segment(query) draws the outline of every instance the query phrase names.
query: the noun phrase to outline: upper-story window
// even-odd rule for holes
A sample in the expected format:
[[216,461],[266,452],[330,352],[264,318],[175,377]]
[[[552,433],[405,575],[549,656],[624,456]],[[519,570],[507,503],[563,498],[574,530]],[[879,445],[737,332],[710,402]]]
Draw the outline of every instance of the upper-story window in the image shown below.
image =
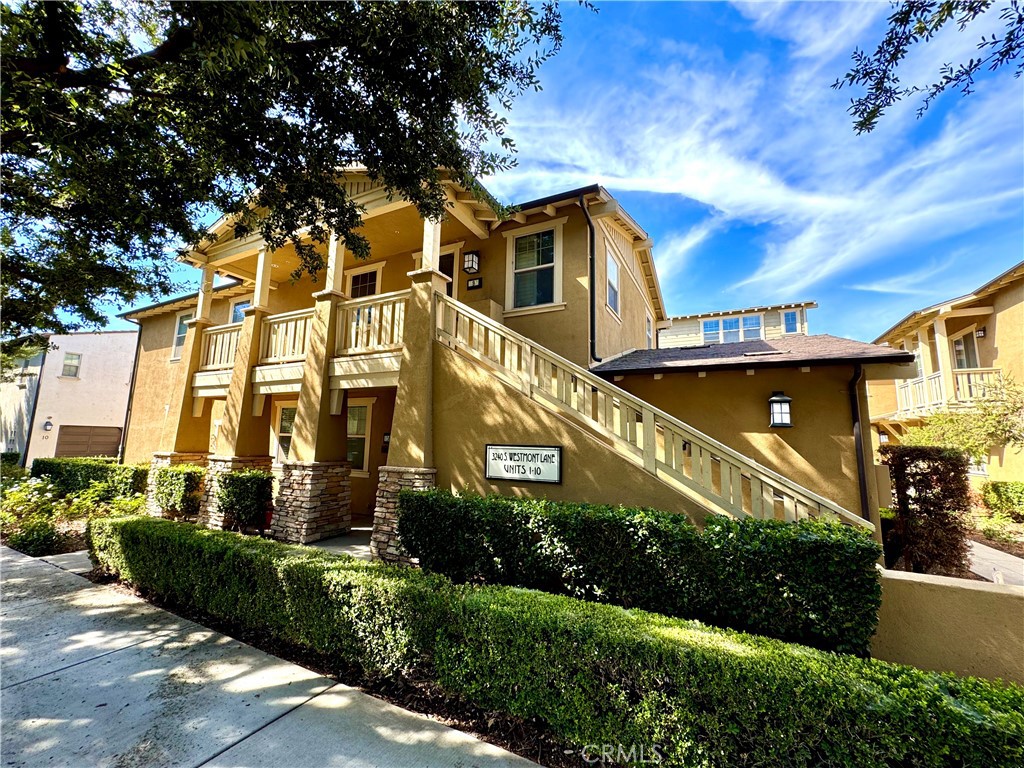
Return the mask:
[[73,353],[65,353],[63,361],[62,376],[70,378],[78,378],[81,364],[81,354]]
[[240,322],[244,319],[244,311],[252,306],[252,301],[248,299],[242,299],[231,304],[231,316],[229,322],[233,323]]
[[380,291],[381,273],[384,265],[382,261],[381,263],[354,269],[345,273],[348,281],[347,292],[350,298],[357,299],[375,295]]
[[756,340],[762,338],[762,323],[760,315],[749,315],[740,317],[727,317],[720,319],[702,321],[703,344],[728,343],[738,342],[742,340]]
[[784,333],[789,334],[798,333],[799,331],[798,313],[795,311],[785,311],[783,317]]
[[172,346],[171,359],[176,360],[180,359],[188,330],[187,323],[194,318],[195,313],[191,309],[178,314],[175,323],[175,333]]
[[564,218],[532,226],[519,228],[504,233],[508,243],[506,283],[506,311],[547,307],[551,309],[561,309],[561,296],[562,271],[561,244],[561,226],[568,219]]
[[620,312],[620,273],[618,261],[610,252],[607,255],[607,305],[617,316]]

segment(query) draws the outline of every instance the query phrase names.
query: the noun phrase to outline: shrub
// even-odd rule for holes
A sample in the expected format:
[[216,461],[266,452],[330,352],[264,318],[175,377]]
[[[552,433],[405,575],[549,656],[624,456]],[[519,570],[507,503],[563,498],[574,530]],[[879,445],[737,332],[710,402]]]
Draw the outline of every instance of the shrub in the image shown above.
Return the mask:
[[114,497],[127,497],[146,492],[149,468],[144,464],[137,465],[115,465],[111,466],[107,475],[106,482],[110,484]]
[[356,663],[371,676],[411,670],[482,707],[544,722],[559,736],[577,745],[610,744],[657,749],[664,766],[913,766],[1018,765],[1024,758],[1024,688],[834,654],[632,610],[508,587],[458,587],[439,575],[340,558],[315,550],[150,518],[91,520],[89,527],[90,548],[97,563],[152,596],[323,655],[337,664]]
[[165,515],[173,517],[194,517],[198,514],[205,469],[200,466],[184,464],[162,467],[155,470],[155,482],[154,499]]
[[994,513],[999,513],[1011,517],[1014,521],[1024,523],[1024,481],[990,481],[983,484],[982,493],[985,506]]
[[[104,482],[93,481],[88,488],[65,497],[67,517],[71,519],[86,518],[109,515],[131,515],[143,513],[145,506],[146,497],[142,493],[122,491],[126,484],[115,479]],[[131,473],[126,473],[121,477],[132,477]]]
[[0,453],[0,466],[5,470],[11,467],[16,467],[20,465],[21,459],[21,453],[18,451],[4,451]]
[[738,522],[711,516],[702,533],[681,515],[642,509],[480,496],[454,496],[444,490],[400,494],[399,534],[404,546],[426,570],[441,573],[458,582],[481,582],[525,587],[707,622],[845,652],[865,654],[877,621],[881,590],[876,564],[880,550],[866,533],[838,524],[819,521],[788,523],[750,519]]
[[66,458],[38,458],[32,461],[31,476],[37,478],[49,478],[61,496],[86,489],[92,481],[106,481],[111,471],[117,467],[112,458],[97,457],[93,458],[64,457]]
[[44,479],[31,478],[7,488],[0,503],[0,513],[6,526],[15,525],[19,520],[35,516],[50,518],[56,516],[58,512],[57,504],[58,495],[53,484]]
[[7,545],[29,556],[38,557],[58,553],[64,541],[64,536],[58,530],[52,518],[44,515],[32,515],[20,521],[17,527],[7,538]]
[[970,530],[970,488],[967,474],[969,463],[968,456],[959,450],[929,446],[914,446],[887,444],[879,449],[883,462],[889,466],[893,484],[895,519],[891,534],[899,543],[904,569],[920,573],[942,572],[956,574],[965,572],[969,565],[967,536]]
[[267,511],[271,508],[273,497],[273,474],[260,470],[253,469],[234,472],[222,476],[219,480],[217,492],[218,507],[229,519],[233,519],[235,527],[240,530],[244,528],[257,528],[262,532],[265,526]]

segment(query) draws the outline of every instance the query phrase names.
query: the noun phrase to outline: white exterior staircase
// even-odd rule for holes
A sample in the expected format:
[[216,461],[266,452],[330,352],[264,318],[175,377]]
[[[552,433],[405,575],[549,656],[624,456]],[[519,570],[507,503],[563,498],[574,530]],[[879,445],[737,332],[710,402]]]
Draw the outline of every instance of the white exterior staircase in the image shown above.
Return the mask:
[[609,442],[624,457],[706,509],[738,518],[747,517],[788,520],[827,517],[872,531],[874,524],[758,463],[519,334],[443,294],[434,293],[435,340],[492,371],[495,376],[549,410],[584,427]]

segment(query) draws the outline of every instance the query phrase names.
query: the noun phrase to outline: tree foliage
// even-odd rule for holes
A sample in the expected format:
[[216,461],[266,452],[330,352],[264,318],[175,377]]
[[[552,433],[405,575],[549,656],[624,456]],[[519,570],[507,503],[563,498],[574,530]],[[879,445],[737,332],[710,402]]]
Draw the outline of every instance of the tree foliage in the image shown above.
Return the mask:
[[358,256],[367,254],[367,244],[356,231],[359,212],[337,181],[340,168],[365,165],[371,178],[417,205],[424,217],[443,213],[445,176],[477,191],[476,177],[510,166],[514,150],[502,113],[523,90],[539,88],[538,67],[561,47],[560,15],[555,2],[329,2],[169,2],[164,0],[24,2],[0,5],[3,167],[2,172],[3,335],[9,337],[33,330],[61,331],[104,321],[97,304],[106,299],[130,302],[140,294],[158,295],[172,289],[169,254],[204,237],[204,220],[214,209],[236,218],[239,229],[260,233],[273,248],[295,244],[303,271],[315,274],[324,264],[314,248],[335,230]]
[[[923,94],[923,101],[918,111],[919,118],[935,98],[948,89],[958,89],[965,95],[973,91],[976,76],[985,69],[994,70],[1021,58],[1024,48],[1024,11],[1019,0],[1009,0],[996,7],[994,0],[912,0],[897,4],[888,21],[888,30],[872,55],[858,48],[852,55],[854,67],[832,85],[837,89],[847,86],[864,89],[864,95],[854,98],[849,109],[857,133],[871,132],[886,109],[906,97]],[[964,62],[942,64],[935,83],[903,85],[899,77],[899,66],[914,46],[932,39],[946,24],[955,23],[962,34],[977,17],[995,12],[997,7],[1003,26],[1001,34],[982,35],[977,45],[979,55]],[[1024,69],[1024,59],[1015,66],[1015,76],[1019,77]]]
[[955,448],[965,453],[975,462],[984,461],[992,447],[1009,447],[1018,451],[1024,448],[1024,387],[1010,379],[1001,384],[986,388],[984,394],[969,408],[947,410],[930,415],[924,425],[909,428],[902,439],[904,445],[937,446]]

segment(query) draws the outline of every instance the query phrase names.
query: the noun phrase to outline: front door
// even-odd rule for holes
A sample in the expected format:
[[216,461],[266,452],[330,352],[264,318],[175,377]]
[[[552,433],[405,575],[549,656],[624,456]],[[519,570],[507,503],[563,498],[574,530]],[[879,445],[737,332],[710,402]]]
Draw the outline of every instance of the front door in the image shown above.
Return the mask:
[[958,370],[971,369],[978,368],[978,358],[975,339],[973,333],[968,333],[956,338],[952,341],[953,349],[954,367]]
[[453,297],[453,293],[455,282],[455,257],[454,253],[440,254],[439,261],[439,271],[452,279],[447,285],[446,290],[448,297]]

